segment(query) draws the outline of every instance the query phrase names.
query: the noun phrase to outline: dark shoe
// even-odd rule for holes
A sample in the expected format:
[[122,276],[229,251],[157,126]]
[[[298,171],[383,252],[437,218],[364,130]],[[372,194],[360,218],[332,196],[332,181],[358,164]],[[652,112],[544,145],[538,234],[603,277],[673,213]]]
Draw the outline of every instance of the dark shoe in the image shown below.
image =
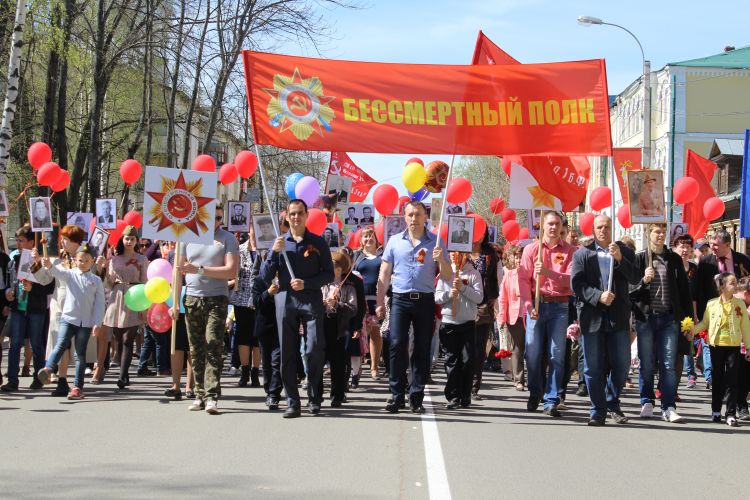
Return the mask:
[[67,397],[70,391],[70,388],[65,377],[62,378],[58,378],[57,386],[50,394],[50,396],[57,397]]
[[580,384],[576,392],[576,395],[582,397],[587,397],[588,395],[587,385],[583,384],[581,386]]
[[389,399],[386,404],[385,409],[387,412],[392,413],[398,413],[399,409],[403,408],[404,407],[404,403],[393,399]]
[[707,381],[705,387],[707,390],[711,390],[712,386],[712,382],[711,381]]
[[450,401],[450,402],[446,404],[446,409],[453,410],[458,409],[461,405],[459,399],[455,399]]
[[5,392],[13,392],[18,391],[18,384],[16,383],[8,382],[0,387],[0,391]]
[[473,390],[471,393],[474,400],[480,401],[483,399],[482,396],[479,395],[478,390]]
[[178,389],[170,388],[164,392],[164,395],[176,401],[180,401],[182,398],[182,394],[180,389]]
[[21,371],[21,373],[20,377],[27,377],[31,376],[30,369],[30,367],[26,366],[24,366]]
[[721,423],[722,421],[721,415],[717,415],[712,415],[712,422],[715,423]]
[[354,390],[358,389],[359,383],[359,376],[355,375],[352,375],[351,379],[351,383],[350,386],[352,390]]
[[544,414],[553,417],[557,418],[562,417],[562,413],[555,407],[545,407],[543,411]]
[[595,416],[590,418],[587,424],[589,426],[598,426],[600,427],[605,425],[605,418],[603,417]]
[[123,389],[126,387],[127,383],[125,379],[121,378],[119,378],[116,383],[119,389]]
[[415,404],[410,405],[410,409],[412,413],[417,414],[424,414],[426,410],[425,410],[424,406],[420,403],[420,404],[413,405]]
[[238,383],[238,387],[247,387],[250,377],[250,367],[248,366],[242,366],[241,369],[241,373],[240,378]]
[[342,406],[343,402],[341,399],[335,398],[337,399],[332,399],[331,402],[330,406],[335,408],[340,407]]
[[299,407],[289,407],[283,412],[282,417],[286,419],[293,418],[297,418],[301,416],[301,411]]
[[537,398],[533,397],[529,397],[527,403],[527,411],[532,412],[536,412],[541,401]]
[[613,419],[613,421],[617,424],[624,424],[628,422],[628,418],[622,411],[618,409],[619,410],[614,410],[609,412],[609,417]]
[[252,368],[250,375],[251,379],[250,378],[251,381],[250,386],[256,388],[261,386],[259,379],[259,369],[257,368]]
[[35,376],[34,379],[30,385],[29,388],[32,390],[39,390],[43,388],[44,386],[41,381],[39,381]]
[[265,403],[269,410],[278,410],[279,408],[279,399],[276,397],[272,396],[268,396]]
[[461,408],[469,408],[471,404],[471,399],[462,399],[460,403]]
[[309,403],[308,406],[308,410],[310,414],[315,415],[319,414],[321,409],[321,405],[316,403]]
[[186,399],[192,400],[196,398],[195,392],[191,390],[187,390],[185,394]]
[[740,409],[738,413],[737,419],[740,421],[750,421],[750,412],[746,409]]
[[137,375],[140,377],[153,377],[157,376],[157,373],[147,368],[142,368],[137,371]]

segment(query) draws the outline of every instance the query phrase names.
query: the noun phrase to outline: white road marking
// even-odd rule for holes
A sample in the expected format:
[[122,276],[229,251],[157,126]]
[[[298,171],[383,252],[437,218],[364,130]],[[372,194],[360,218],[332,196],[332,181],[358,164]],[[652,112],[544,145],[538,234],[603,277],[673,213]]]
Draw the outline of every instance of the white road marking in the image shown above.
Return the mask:
[[451,495],[437,424],[434,413],[432,410],[432,401],[428,390],[425,388],[424,404],[426,411],[421,417],[425,452],[428,490],[430,500],[451,500]]

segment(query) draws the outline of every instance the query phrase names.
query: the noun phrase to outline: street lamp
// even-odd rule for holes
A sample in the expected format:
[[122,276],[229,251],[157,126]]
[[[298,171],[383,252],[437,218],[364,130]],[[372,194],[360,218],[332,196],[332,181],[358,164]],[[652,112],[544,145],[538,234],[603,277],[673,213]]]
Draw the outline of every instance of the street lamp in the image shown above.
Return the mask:
[[643,103],[643,137],[642,164],[645,169],[651,165],[650,157],[650,151],[651,135],[650,131],[651,125],[651,106],[650,83],[650,61],[646,60],[643,48],[639,40],[631,31],[624,27],[616,24],[606,22],[601,19],[590,16],[578,16],[578,23],[584,26],[599,25],[606,25],[615,27],[624,30],[635,40],[638,45],[642,55],[644,88]]

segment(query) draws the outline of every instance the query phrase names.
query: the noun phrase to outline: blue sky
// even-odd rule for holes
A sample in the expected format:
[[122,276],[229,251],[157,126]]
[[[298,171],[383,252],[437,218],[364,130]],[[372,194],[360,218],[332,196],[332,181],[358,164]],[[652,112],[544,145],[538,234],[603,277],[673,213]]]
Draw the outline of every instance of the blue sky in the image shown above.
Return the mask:
[[[604,58],[607,65],[609,94],[618,94],[642,73],[641,55],[636,43],[625,31],[609,26],[582,27],[576,20],[579,15],[594,16],[629,29],[638,37],[655,71],[668,63],[720,53],[727,44],[739,47],[750,45],[747,23],[750,12],[747,1],[700,2],[692,0],[608,2],[601,1],[497,0],[428,1],[362,0],[360,10],[335,10],[330,13],[334,23],[334,38],[321,46],[321,55],[310,48],[286,45],[276,50],[289,54],[352,60],[413,63],[470,64],[478,30],[483,30],[488,37],[516,59],[528,63]],[[352,159],[378,180],[390,182],[402,192],[406,192],[399,178],[405,161],[413,155],[352,154]],[[450,157],[420,155],[426,162],[436,158],[450,163]]]

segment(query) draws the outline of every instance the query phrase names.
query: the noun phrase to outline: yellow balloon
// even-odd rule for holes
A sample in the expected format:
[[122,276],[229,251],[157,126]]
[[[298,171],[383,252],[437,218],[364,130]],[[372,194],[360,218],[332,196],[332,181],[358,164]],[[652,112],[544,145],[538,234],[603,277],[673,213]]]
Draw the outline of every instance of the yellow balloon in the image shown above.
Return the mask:
[[168,281],[162,277],[155,277],[150,279],[145,283],[145,288],[144,292],[147,299],[153,303],[163,303],[171,296],[171,287]]
[[410,163],[405,168],[402,174],[402,179],[405,186],[412,193],[417,191],[423,187],[426,181],[427,174],[423,166],[417,163]]

